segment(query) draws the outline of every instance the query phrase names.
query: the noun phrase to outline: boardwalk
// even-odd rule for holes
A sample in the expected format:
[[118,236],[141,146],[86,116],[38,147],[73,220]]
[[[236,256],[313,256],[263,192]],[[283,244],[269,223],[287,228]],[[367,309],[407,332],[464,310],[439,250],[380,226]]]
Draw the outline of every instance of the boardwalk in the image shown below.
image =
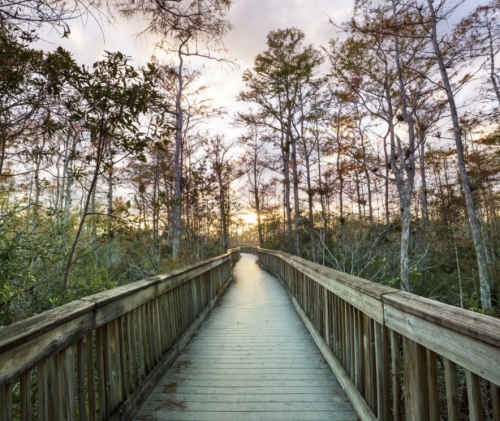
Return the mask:
[[149,397],[136,416],[136,420],[258,421],[290,420],[313,421],[357,420],[357,416],[333,374],[295,310],[288,296],[277,279],[258,267],[255,256],[243,254],[234,269],[235,281],[218,305],[212,311],[180,356]]

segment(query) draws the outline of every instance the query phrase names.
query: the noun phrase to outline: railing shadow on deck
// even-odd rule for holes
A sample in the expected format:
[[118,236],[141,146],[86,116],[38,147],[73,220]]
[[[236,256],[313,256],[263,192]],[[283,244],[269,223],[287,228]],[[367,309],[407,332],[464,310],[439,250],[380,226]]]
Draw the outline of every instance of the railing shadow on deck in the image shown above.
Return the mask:
[[[438,421],[444,417],[451,421],[466,419],[473,421],[487,420],[500,421],[500,320],[444,304],[378,284],[322,266],[284,252],[267,250],[250,246],[240,246],[240,252],[256,254],[261,266],[279,279],[291,298],[299,314],[352,403],[361,420],[400,421]],[[467,398],[460,400],[457,373],[465,377]]]
[[239,259],[240,253],[237,247],[223,255],[178,270],[77,300],[0,330],[0,421],[23,420],[62,421],[131,420],[138,408],[178,356],[198,327],[218,300],[232,278],[231,265]]

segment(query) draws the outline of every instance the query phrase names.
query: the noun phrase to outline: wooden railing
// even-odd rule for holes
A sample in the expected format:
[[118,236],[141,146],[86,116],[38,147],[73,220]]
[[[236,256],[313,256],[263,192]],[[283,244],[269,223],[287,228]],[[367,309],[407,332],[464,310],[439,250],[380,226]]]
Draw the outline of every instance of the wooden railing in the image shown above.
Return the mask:
[[153,277],[78,300],[0,330],[0,421],[22,420],[63,421],[129,420],[170,366],[216,302],[231,279],[231,264],[239,258],[239,249],[232,249],[226,254],[167,274]]
[[257,254],[261,266],[280,279],[302,318],[351,401],[361,420],[376,420],[437,421],[441,419],[456,421],[463,419],[500,421],[500,320],[457,308],[345,274],[285,253],[246,246],[241,252]]

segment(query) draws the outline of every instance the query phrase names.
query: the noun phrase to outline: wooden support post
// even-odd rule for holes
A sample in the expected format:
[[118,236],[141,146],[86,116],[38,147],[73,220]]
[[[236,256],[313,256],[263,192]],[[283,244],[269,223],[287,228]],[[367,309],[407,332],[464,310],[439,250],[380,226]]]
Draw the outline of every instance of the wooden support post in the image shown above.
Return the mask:
[[86,399],[85,376],[85,368],[84,345],[84,340],[80,339],[77,343],[77,361],[78,383],[78,415],[79,415],[78,419],[81,421],[86,421],[86,412],[87,404]]
[[339,298],[340,303],[339,308],[339,330],[340,328],[339,337],[340,352],[341,360],[341,364],[347,372],[346,366],[347,367],[346,341],[346,334],[345,323],[346,325],[345,316],[345,308],[346,304],[345,301]]
[[137,322],[137,337],[138,359],[138,374],[137,385],[142,382],[145,376],[145,344],[143,336],[143,332],[142,327],[143,327],[141,306],[134,310]]
[[354,380],[355,376],[355,348],[354,343],[355,339],[354,319],[355,309],[352,305],[349,305],[349,318],[350,320],[349,325],[350,323],[349,337],[351,353],[350,359],[351,361],[351,379]]
[[133,312],[128,312],[125,316],[126,345],[128,380],[129,395],[133,392],[134,388],[135,376],[134,367],[135,363],[133,349],[136,345],[136,343],[132,341],[131,335],[132,327],[132,318]]
[[96,421],[96,404],[95,381],[94,360],[93,343],[92,338],[92,333],[89,333],[86,337],[87,363],[87,392],[88,396],[89,416],[89,421]]
[[37,401],[38,421],[49,421],[48,406],[48,363],[49,362],[45,361],[37,365]]
[[120,403],[124,401],[127,397],[127,390],[126,367],[126,360],[125,342],[124,327],[125,317],[121,315],[117,320],[118,328],[116,333],[118,334],[118,338],[119,358],[120,362],[119,369],[120,373],[119,376],[121,383]]
[[338,303],[336,295],[332,294],[331,305],[331,336],[332,334],[331,343],[331,347],[332,351],[338,360],[340,360],[338,349]]
[[386,327],[376,322],[375,323],[375,343],[376,365],[377,402],[378,414],[378,421],[389,421],[391,417],[390,396],[390,383],[389,348],[388,332]]
[[104,326],[102,333],[103,337],[104,353],[104,370],[105,386],[106,394],[104,395],[106,398],[106,403],[104,407],[106,411],[104,415],[104,419],[107,420],[111,417],[111,414],[114,408],[113,397],[113,377],[112,373],[111,364],[110,337],[113,333],[109,331],[114,327],[113,321]]
[[492,383],[490,383],[490,391],[492,398],[492,399],[493,421],[500,421],[500,387]]
[[365,362],[364,336],[365,319],[366,317],[364,313],[360,311],[359,313],[358,332],[359,341],[360,363],[360,392],[363,397],[365,397],[365,382],[364,380],[366,375]]
[[53,409],[53,417],[54,421],[76,421],[76,392],[75,369],[73,347],[71,346],[55,355],[54,360],[54,376],[52,379],[52,386],[51,390]]
[[373,409],[372,394],[372,388],[376,387],[372,383],[371,368],[370,355],[371,351],[370,324],[370,319],[366,314],[364,318],[363,337],[363,343],[364,365],[364,388],[365,392],[364,396],[369,406]]
[[482,401],[481,388],[479,380],[479,376],[469,370],[465,370],[466,378],[467,390],[469,413],[469,417],[470,421],[482,421],[483,419]]
[[440,421],[439,391],[438,386],[437,356],[432,350],[426,348],[427,362],[428,388],[429,390],[429,405],[430,413],[429,415],[430,421]]
[[66,421],[76,421],[77,419],[76,399],[77,395],[76,387],[74,347],[70,346],[60,353],[64,357],[63,372],[63,384],[64,386],[63,395],[65,395],[65,401],[63,404],[65,418],[63,419]]
[[448,413],[448,420],[460,420],[458,386],[456,368],[456,364],[444,357],[445,378],[446,390]]
[[156,322],[155,309],[155,300],[153,299],[147,303],[148,309],[148,313],[150,328],[151,328],[150,332],[151,340],[152,368],[155,366],[159,359],[158,352],[158,332],[159,330]]
[[0,421],[12,421],[12,414],[13,416],[12,409],[12,383],[10,383],[5,386],[0,387]]
[[417,343],[403,336],[404,362],[405,392],[406,421],[429,421],[429,401],[426,357],[426,351],[424,347]]
[[147,317],[146,304],[143,304],[140,308],[141,314],[141,318],[142,322],[141,329],[143,343],[144,361],[146,369],[146,374],[150,373],[151,367],[151,349],[150,349],[148,337],[150,334],[148,327],[149,323]]
[[345,369],[352,381],[353,377],[351,359],[351,340],[350,342],[351,335],[352,325],[351,327],[350,308],[351,306],[346,302],[344,302],[344,313],[345,345]]
[[31,400],[31,370],[28,370],[21,375],[20,380],[20,409],[21,421],[32,421]]
[[370,374],[371,378],[370,382],[371,386],[371,397],[370,399],[372,403],[372,408],[375,414],[378,412],[378,408],[377,393],[378,393],[376,385],[377,384],[376,373],[376,363],[375,340],[375,328],[373,319],[369,318],[370,340],[369,344],[370,352]]
[[361,385],[362,381],[361,378],[361,351],[359,323],[360,321],[360,315],[358,310],[354,309],[353,323],[354,345],[354,382],[357,388],[361,393]]
[[330,339],[329,312],[329,297],[330,293],[327,289],[323,287],[323,336],[325,341],[328,345],[329,347],[331,346]]
[[400,380],[401,376],[400,372],[401,368],[400,360],[399,337],[396,331],[390,330],[391,354],[391,368],[393,391],[393,417],[394,421],[402,421],[401,400],[402,395],[401,392],[401,384]]
[[151,303],[149,300],[144,306],[144,319],[146,326],[146,335],[148,351],[148,373],[151,372],[155,364],[155,350],[154,346],[155,342],[154,333],[153,319],[151,309]]
[[320,318],[320,310],[322,310],[322,300],[320,300],[320,290],[321,286],[318,283],[314,282],[316,299],[314,304],[315,310],[316,308],[315,315],[315,319],[316,329],[321,332],[322,331],[321,327],[321,322],[322,318]]

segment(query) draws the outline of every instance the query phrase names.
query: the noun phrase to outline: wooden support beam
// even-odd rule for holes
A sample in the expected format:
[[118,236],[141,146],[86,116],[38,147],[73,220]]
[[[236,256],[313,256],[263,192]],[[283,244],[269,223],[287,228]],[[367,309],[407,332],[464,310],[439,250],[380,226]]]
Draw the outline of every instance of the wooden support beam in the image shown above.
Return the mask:
[[377,401],[378,417],[379,421],[389,421],[391,417],[390,390],[390,376],[389,353],[389,345],[388,332],[387,328],[375,322],[375,337],[376,371],[377,397]]
[[403,336],[404,362],[405,392],[406,421],[429,421],[429,401],[427,371],[427,358],[425,348],[419,344]]
[[444,358],[445,377],[446,391],[447,400],[448,416],[450,420],[456,419],[460,419],[459,404],[458,383],[457,381],[456,364],[448,359]]

